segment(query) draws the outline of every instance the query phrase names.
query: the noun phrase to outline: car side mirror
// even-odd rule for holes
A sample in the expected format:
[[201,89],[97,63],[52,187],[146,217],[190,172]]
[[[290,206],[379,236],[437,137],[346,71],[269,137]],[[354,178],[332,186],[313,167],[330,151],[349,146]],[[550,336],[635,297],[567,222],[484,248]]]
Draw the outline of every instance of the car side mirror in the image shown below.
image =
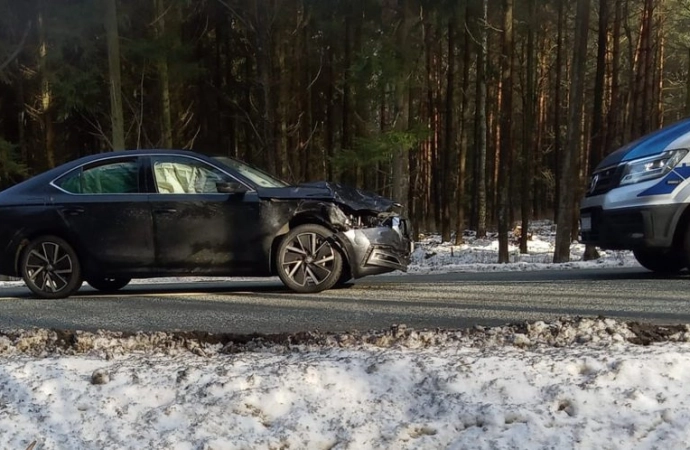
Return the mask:
[[238,182],[220,182],[216,183],[218,193],[235,194],[242,194],[247,192],[249,190],[245,186]]

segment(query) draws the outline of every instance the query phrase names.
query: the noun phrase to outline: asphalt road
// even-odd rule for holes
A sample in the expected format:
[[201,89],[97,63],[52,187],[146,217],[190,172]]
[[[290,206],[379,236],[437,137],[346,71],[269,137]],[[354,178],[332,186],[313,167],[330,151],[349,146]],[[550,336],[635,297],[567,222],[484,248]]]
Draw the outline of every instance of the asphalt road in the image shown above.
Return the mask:
[[30,328],[34,327],[89,330],[152,331],[190,330],[233,333],[273,333],[311,330],[330,331],[366,330],[387,328],[393,324],[403,324],[415,328],[463,328],[478,325],[492,326],[521,321],[547,320],[565,316],[604,316],[618,319],[670,324],[690,323],[690,275],[666,278],[656,276],[642,269],[621,269],[442,274],[438,275],[411,275],[364,278],[347,287],[312,295],[301,295],[286,291],[278,281],[220,282],[203,282],[172,284],[133,284],[114,295],[103,295],[85,285],[76,296],[61,300],[42,300],[31,298],[26,287],[0,287],[0,329]]

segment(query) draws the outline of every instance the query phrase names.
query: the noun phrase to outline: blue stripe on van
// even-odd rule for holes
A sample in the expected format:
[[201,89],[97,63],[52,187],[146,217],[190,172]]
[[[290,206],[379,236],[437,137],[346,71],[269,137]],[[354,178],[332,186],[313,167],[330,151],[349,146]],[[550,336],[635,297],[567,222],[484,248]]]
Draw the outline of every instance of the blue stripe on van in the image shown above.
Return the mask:
[[653,186],[638,194],[638,197],[669,194],[673,192],[684,180],[690,178],[690,167],[685,162],[682,166],[678,166],[671,172],[661,179],[662,180]]

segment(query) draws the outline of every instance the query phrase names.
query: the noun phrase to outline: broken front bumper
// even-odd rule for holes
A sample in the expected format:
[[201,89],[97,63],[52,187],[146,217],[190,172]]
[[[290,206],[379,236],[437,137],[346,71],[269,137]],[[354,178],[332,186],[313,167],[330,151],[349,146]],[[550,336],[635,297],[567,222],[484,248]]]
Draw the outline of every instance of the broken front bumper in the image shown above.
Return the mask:
[[342,232],[337,235],[348,256],[352,276],[356,278],[389,272],[396,270],[407,271],[413,249],[413,244],[410,238],[408,221],[399,217],[392,217],[387,224],[369,228],[352,229]]

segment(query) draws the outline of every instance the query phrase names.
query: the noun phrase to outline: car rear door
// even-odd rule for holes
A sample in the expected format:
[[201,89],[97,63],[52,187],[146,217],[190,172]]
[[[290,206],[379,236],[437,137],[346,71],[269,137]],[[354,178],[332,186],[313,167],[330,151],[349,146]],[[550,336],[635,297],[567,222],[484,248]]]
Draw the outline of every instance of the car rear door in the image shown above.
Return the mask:
[[[260,217],[261,201],[255,192],[225,172],[206,162],[192,157],[175,155],[153,155],[150,159],[150,177],[153,181],[155,193],[149,195],[153,217],[157,266],[163,271],[194,273],[231,274],[258,274],[267,269],[263,250]],[[218,183],[233,183],[237,186],[245,186],[242,192],[226,193],[218,191]]]
[[130,273],[145,272],[152,268],[154,261],[153,223],[144,184],[144,175],[140,156],[104,158],[75,169],[53,182],[60,192],[51,197],[56,212],[71,240],[85,260],[83,266],[87,272]]

